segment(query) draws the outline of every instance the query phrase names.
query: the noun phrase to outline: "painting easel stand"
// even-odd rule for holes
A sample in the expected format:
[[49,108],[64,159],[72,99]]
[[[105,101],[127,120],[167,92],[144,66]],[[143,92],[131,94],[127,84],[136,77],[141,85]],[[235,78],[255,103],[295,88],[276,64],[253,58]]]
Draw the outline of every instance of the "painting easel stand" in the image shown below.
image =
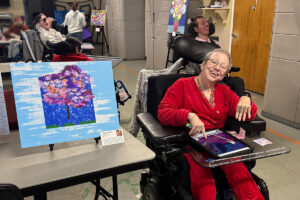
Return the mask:
[[171,48],[173,48],[174,41],[175,37],[172,37],[174,36],[170,33],[169,32],[169,37],[167,47],[168,45],[168,50],[166,62],[165,68],[169,67],[168,66],[169,61],[170,62],[173,63],[174,59],[170,60],[169,58],[170,56],[170,52]]
[[[104,43],[106,46],[106,50],[107,48],[108,55],[110,55],[109,50],[109,45],[106,38],[104,28],[104,26],[99,26],[101,27],[95,27],[97,33],[96,40],[95,44],[101,44],[102,46],[102,55],[103,57],[104,47]],[[101,35],[101,42],[98,41],[98,40],[100,33]],[[97,28],[100,28],[100,31],[97,32]]]

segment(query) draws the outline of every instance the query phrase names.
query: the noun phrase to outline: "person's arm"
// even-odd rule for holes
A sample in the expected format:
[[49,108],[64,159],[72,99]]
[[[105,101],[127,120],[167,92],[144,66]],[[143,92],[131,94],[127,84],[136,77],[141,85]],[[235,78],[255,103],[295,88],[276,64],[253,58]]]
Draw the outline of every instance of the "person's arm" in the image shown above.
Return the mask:
[[227,100],[229,108],[229,116],[235,117],[238,121],[250,121],[254,119],[255,119],[257,112],[257,107],[253,101],[247,96],[243,96],[239,98],[228,86],[227,88],[226,94],[227,96]]
[[164,125],[169,126],[184,126],[187,122],[188,114],[193,111],[182,108],[181,107],[183,103],[184,97],[184,82],[179,80],[178,80],[171,86],[170,86],[165,95],[158,108],[158,118],[160,122]]
[[167,91],[165,95],[158,108],[158,118],[163,125],[170,126],[186,126],[187,123],[190,123],[190,128],[189,135],[194,135],[198,133],[202,132],[206,138],[205,128],[204,124],[201,120],[198,115],[191,110],[183,108],[185,98],[189,98],[187,93],[183,92],[188,89],[184,87],[184,82],[179,80],[174,83]]
[[82,27],[85,27],[86,25],[85,15],[83,13],[82,15],[81,19],[82,17],[81,21]]
[[69,11],[65,16],[65,17],[64,21],[62,25],[65,26],[69,26]]

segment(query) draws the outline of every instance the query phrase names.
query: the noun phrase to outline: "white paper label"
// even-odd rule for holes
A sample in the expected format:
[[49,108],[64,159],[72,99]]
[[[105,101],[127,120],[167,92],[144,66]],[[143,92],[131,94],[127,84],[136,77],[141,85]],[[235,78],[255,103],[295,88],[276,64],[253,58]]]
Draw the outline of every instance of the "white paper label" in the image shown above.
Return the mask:
[[103,146],[115,144],[122,143],[124,143],[124,135],[122,130],[121,129],[119,130],[114,130],[102,132],[100,132],[101,140]]
[[264,145],[272,144],[272,142],[264,138],[260,138],[260,139],[253,140],[253,141],[261,146],[266,146]]
[[3,84],[2,80],[1,71],[0,72],[0,135],[6,135],[10,133],[9,128],[7,114],[5,101],[3,88]]

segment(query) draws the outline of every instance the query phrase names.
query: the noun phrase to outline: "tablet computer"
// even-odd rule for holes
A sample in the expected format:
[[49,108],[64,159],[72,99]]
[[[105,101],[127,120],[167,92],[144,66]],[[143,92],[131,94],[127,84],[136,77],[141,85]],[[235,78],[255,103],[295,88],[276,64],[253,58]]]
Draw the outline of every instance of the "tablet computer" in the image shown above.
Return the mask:
[[205,139],[203,133],[197,134],[193,136],[190,137],[192,143],[190,144],[194,147],[205,151],[215,158],[222,158],[234,156],[252,152],[253,148],[248,145],[230,134],[226,132],[219,129],[215,129],[210,131],[206,131],[207,137],[207,139]]

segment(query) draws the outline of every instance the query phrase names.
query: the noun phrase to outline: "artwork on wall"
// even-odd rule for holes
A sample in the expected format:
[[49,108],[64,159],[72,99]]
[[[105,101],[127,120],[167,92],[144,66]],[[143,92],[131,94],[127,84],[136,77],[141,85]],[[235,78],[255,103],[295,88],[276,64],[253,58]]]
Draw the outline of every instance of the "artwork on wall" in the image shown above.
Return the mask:
[[92,10],[91,15],[91,25],[100,26],[105,26],[105,20],[106,14],[106,10]]
[[171,8],[169,18],[167,33],[173,33],[184,34],[185,27],[187,15],[187,11],[189,2],[189,0],[172,0],[171,3]]
[[94,61],[90,62],[61,62],[39,63],[16,63],[10,65],[11,69],[14,92],[18,119],[21,144],[22,148],[58,143],[91,138],[95,138],[100,136],[100,132],[120,129],[119,124],[111,61]]

